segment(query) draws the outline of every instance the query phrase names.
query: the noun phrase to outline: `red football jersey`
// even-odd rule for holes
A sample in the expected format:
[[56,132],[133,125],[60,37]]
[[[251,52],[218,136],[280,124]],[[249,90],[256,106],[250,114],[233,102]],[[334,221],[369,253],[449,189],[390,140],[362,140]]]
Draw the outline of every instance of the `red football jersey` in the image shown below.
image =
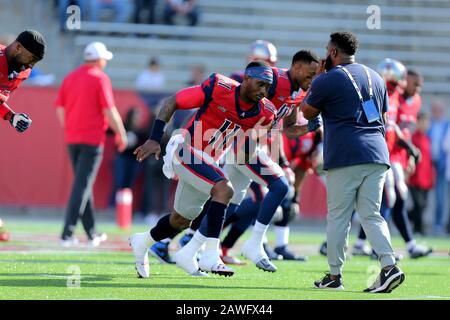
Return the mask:
[[269,90],[268,98],[275,106],[277,110],[276,122],[287,116],[291,114],[291,113],[294,108],[299,106],[305,97],[307,93],[300,89],[296,90],[294,89],[294,85],[290,76],[288,69],[276,68],[273,67],[272,69],[274,76],[274,81]]
[[284,149],[287,159],[293,166],[297,166],[301,168],[305,171],[312,167],[312,163],[310,157],[315,147],[314,141],[316,132],[310,132],[305,135],[299,137],[295,139],[290,139],[285,136],[283,136]]
[[239,96],[241,87],[239,83],[227,77],[220,74],[214,73],[199,86],[192,87],[181,90],[176,93],[176,101],[178,109],[183,109],[200,108],[186,127],[191,137],[191,144],[195,149],[200,150],[217,160],[231,147],[233,141],[233,137],[241,130],[245,131],[253,127],[262,117],[266,117],[262,125],[266,125],[273,122],[276,114],[276,110],[273,104],[266,98],[261,99],[258,103],[248,104],[241,100]]
[[[28,78],[31,72],[31,69],[27,69],[24,71],[18,73],[16,72],[9,72],[8,67],[5,50],[6,46],[0,45],[0,94],[8,98],[11,92],[18,88],[21,83]],[[4,118],[7,113],[11,110],[6,103],[0,103],[0,118]]]
[[399,105],[399,99],[400,93],[397,89],[388,93],[389,97],[389,101],[388,110],[386,113],[387,117],[386,130],[386,134],[385,136],[389,152],[392,160],[392,154],[396,145],[397,137],[396,132],[395,134],[394,126],[397,122],[398,111]]

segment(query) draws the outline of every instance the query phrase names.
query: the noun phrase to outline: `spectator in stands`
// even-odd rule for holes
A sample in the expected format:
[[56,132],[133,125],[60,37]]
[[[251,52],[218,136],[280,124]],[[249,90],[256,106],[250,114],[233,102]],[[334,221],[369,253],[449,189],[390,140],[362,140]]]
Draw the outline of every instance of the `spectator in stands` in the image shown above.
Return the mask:
[[148,68],[140,73],[136,81],[136,89],[143,92],[156,91],[161,91],[165,89],[166,79],[164,74],[161,69],[158,59],[154,57],[149,60]]
[[166,0],[166,4],[164,10],[164,22],[167,24],[172,25],[174,24],[173,17],[178,14],[188,17],[190,26],[194,26],[198,24],[199,11],[196,0]]
[[205,66],[203,65],[194,65],[191,70],[191,76],[190,80],[187,83],[188,86],[193,86],[201,84],[205,79],[206,78],[205,73]]
[[105,140],[105,131],[109,125],[116,134],[116,141],[119,151],[124,151],[127,146],[127,136],[121,119],[114,102],[113,93],[110,78],[103,72],[108,60],[112,59],[113,55],[101,42],[92,42],[84,49],[84,57],[85,63],[65,77],[60,87],[55,105],[58,118],[64,130],[64,135],[74,173],[74,179],[66,213],[64,227],[61,237],[61,245],[66,247],[75,245],[79,242],[74,236],[77,223],[80,218],[92,246],[96,247],[106,239],[106,235],[97,233],[95,225],[93,193],[93,186],[102,159]]
[[90,0],[90,20],[96,22],[101,21],[101,15],[103,10],[109,9],[114,11],[114,17],[112,21],[118,23],[125,23],[129,21],[129,17],[133,10],[133,3],[130,2],[130,0]]
[[431,142],[429,138],[426,134],[429,128],[429,115],[425,113],[419,113],[417,117],[417,126],[412,138],[412,142],[421,151],[421,159],[416,165],[415,172],[410,176],[408,185],[409,185],[414,207],[409,212],[409,216],[414,226],[414,232],[424,235],[424,230],[422,220],[423,212],[427,206],[428,201],[427,199],[429,190],[433,187],[434,181],[434,170],[431,155]]
[[150,24],[154,24],[155,22],[155,9],[157,2],[157,0],[134,0],[134,20],[133,18],[134,23],[141,23],[142,14],[141,13],[146,10],[148,12],[145,21],[144,19],[144,23]]
[[440,101],[434,101],[431,105],[432,118],[430,128],[428,134],[431,140],[431,149],[433,165],[436,172],[435,197],[435,204],[436,202],[433,230],[433,235],[443,235],[443,217],[446,206],[448,194],[448,189],[447,182],[445,178],[446,168],[446,155],[442,143],[447,131],[449,130],[449,122],[444,117],[444,104]]
[[139,174],[143,169],[143,164],[137,161],[135,155],[133,155],[133,151],[140,145],[145,142],[148,133],[143,130],[140,126],[140,120],[142,116],[141,111],[136,107],[131,107],[126,114],[124,125],[126,132],[128,143],[127,148],[122,152],[118,151],[115,157],[113,170],[114,172],[114,179],[112,191],[110,199],[110,205],[115,206],[116,193],[121,189],[126,188],[132,188]]
[[[446,154],[446,178],[448,186],[449,192],[450,190],[450,128],[449,128],[446,133],[443,143],[443,148]],[[448,209],[447,224],[447,235],[450,235],[450,204]],[[448,198],[449,200],[450,198],[450,192]]]

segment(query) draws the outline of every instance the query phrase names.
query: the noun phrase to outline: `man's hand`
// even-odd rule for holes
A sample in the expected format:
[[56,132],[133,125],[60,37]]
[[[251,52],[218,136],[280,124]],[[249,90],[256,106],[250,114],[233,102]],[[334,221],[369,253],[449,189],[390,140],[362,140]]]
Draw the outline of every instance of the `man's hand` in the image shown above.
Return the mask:
[[30,126],[32,122],[32,120],[25,114],[21,113],[19,114],[13,114],[10,118],[10,120],[9,120],[12,126],[20,133],[21,133],[28,129]]
[[320,128],[322,124],[322,120],[320,116],[317,117],[311,120],[309,120],[307,125],[308,127],[308,132],[312,132],[315,131]]
[[159,161],[159,156],[161,152],[161,147],[159,143],[153,140],[148,139],[143,145],[142,145],[135,149],[134,153],[132,154],[136,155],[136,157],[137,161],[141,162],[149,156],[153,154],[155,154],[155,158]]

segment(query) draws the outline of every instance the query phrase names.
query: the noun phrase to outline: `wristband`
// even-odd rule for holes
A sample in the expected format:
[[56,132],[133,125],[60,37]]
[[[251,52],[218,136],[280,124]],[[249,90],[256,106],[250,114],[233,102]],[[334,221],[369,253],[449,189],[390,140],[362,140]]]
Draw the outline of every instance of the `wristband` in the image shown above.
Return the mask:
[[152,132],[150,138],[150,139],[159,142],[157,143],[161,143],[162,138],[164,134],[164,130],[166,125],[166,122],[162,121],[164,120],[156,119],[153,125]]

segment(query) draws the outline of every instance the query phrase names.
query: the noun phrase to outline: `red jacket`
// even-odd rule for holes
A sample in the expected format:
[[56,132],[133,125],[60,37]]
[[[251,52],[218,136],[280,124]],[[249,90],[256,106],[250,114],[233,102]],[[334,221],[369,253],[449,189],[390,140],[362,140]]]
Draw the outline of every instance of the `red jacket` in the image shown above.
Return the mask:
[[417,163],[416,168],[414,174],[410,176],[409,181],[410,186],[428,190],[433,187],[435,178],[435,174],[432,162],[431,155],[431,142],[429,138],[426,134],[421,132],[417,130],[412,137],[412,141],[415,146],[421,151],[422,156],[421,161]]

